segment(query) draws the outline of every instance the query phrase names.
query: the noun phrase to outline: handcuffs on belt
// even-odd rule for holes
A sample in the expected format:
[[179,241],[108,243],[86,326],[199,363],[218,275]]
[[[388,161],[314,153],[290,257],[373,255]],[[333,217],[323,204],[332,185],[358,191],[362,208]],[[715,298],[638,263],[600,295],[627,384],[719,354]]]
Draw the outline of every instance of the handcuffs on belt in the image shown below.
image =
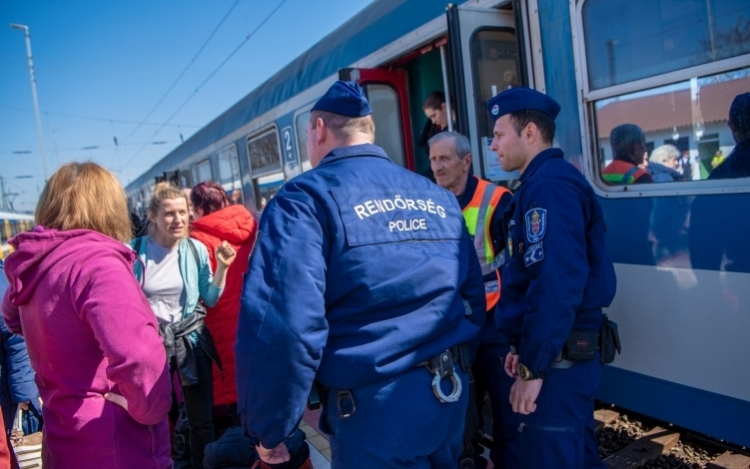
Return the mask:
[[[445,403],[456,402],[460,398],[462,391],[462,383],[460,377],[454,372],[454,359],[452,350],[448,349],[424,362],[420,363],[420,365],[424,364],[433,376],[432,383],[432,389],[434,394],[439,401]],[[447,395],[443,392],[440,384],[443,378],[450,378],[452,387],[451,393]]]

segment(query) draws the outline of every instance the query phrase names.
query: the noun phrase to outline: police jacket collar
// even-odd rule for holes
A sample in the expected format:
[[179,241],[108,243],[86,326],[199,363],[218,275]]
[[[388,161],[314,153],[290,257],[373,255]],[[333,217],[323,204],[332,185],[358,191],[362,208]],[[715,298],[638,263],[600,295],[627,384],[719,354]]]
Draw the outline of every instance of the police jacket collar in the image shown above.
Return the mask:
[[357,145],[348,146],[337,148],[328,153],[321,161],[320,165],[321,165],[349,157],[366,156],[374,156],[389,159],[386,153],[381,147],[371,144],[361,144]]
[[520,177],[521,184],[530,178],[531,178],[536,171],[547,161],[556,158],[562,158],[565,156],[560,148],[550,148],[541,152],[534,157]]

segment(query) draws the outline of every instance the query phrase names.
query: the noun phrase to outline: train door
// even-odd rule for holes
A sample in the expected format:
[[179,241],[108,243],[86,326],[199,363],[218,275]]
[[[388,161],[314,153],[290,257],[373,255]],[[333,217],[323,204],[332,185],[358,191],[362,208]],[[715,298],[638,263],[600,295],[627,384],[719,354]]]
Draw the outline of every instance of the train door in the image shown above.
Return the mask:
[[473,173],[496,182],[516,179],[518,174],[502,172],[497,156],[489,150],[492,134],[493,123],[489,118],[485,105],[487,100],[506,89],[518,86],[527,86],[528,82],[522,62],[524,41],[517,40],[515,15],[512,10],[484,9],[458,6],[454,4],[447,9],[447,17],[452,70],[455,87],[455,109],[458,126],[471,140],[473,156]]
[[354,69],[350,68],[339,70],[339,79],[355,81],[363,87],[372,108],[376,131],[376,137],[375,144],[382,147],[393,161],[401,166],[413,171],[415,167],[412,140],[411,123],[409,108],[406,71],[399,69]]

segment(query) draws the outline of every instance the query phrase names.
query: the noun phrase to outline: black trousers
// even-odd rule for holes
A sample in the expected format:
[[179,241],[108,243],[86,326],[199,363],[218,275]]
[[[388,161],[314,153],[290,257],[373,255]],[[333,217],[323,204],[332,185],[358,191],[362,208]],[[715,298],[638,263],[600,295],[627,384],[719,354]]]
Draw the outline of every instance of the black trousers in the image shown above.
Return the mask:
[[179,407],[174,391],[173,395],[173,404],[170,415],[175,427],[173,442],[174,462],[174,469],[203,469],[204,454],[206,445],[216,440],[213,419],[213,395],[212,362],[199,345],[194,348],[198,378],[198,382],[195,386],[182,386],[183,405]]

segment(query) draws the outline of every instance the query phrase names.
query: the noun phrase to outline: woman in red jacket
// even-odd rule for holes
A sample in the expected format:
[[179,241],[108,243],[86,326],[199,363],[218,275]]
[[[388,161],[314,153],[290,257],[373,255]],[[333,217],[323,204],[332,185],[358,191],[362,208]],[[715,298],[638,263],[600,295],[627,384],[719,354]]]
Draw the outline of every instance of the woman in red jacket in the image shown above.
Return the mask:
[[191,226],[191,236],[207,246],[212,267],[216,271],[215,249],[223,241],[227,241],[237,253],[237,261],[232,264],[228,270],[225,289],[217,304],[208,310],[205,322],[213,337],[223,366],[223,377],[215,365],[213,369],[214,379],[214,406],[232,406],[229,413],[236,420],[236,396],[234,347],[244,276],[248,268],[248,261],[257,231],[257,223],[251,213],[242,205],[233,205],[223,188],[215,182],[207,181],[193,188],[190,197],[195,219]]

